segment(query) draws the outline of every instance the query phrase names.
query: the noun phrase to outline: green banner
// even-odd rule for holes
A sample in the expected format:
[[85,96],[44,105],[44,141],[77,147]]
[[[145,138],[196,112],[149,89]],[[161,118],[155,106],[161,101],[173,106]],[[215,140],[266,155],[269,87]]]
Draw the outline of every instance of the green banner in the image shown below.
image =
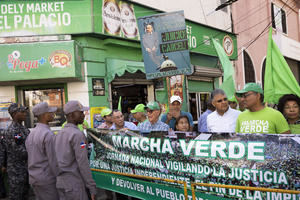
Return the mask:
[[8,44],[0,45],[1,50],[0,59],[0,82],[11,81],[37,80],[42,79],[48,79],[69,78],[77,80],[81,78],[83,73],[81,65],[81,50],[79,46],[75,44],[75,41],[63,41],[59,42],[44,42],[34,43],[12,44]]
[[[132,39],[140,39],[137,29],[137,18],[151,15],[155,14],[159,14],[160,12],[154,10],[143,6],[126,2],[128,1],[110,0],[100,0],[94,2],[94,32],[96,33],[103,34]],[[221,44],[225,51],[225,52],[230,59],[237,59],[237,44],[236,35],[204,25],[200,24],[187,20],[186,21],[186,29],[188,41],[188,45],[191,52],[194,52],[212,56],[217,56],[217,53],[214,47],[212,40],[213,38],[217,40]]]
[[[184,194],[184,190],[175,185],[165,184],[159,183],[162,181],[156,182],[152,182],[139,179],[131,178],[124,176],[116,175],[93,171],[93,177],[97,184],[97,187],[102,188],[124,194],[133,197],[144,199],[161,200],[159,199],[185,200]],[[209,195],[204,193],[196,192],[195,194],[197,199],[208,200],[230,200],[223,197],[213,195]],[[188,199],[192,199],[192,194],[191,190],[188,190]]]
[[[300,144],[300,140],[299,135],[244,134],[221,133],[201,134],[195,138],[186,138],[184,133],[180,132],[170,135],[166,132],[162,132],[158,131],[149,133],[142,133],[130,131],[118,131],[95,129],[97,130],[89,129],[89,134],[92,138],[92,143],[94,148],[91,154],[90,167],[95,169],[99,169],[136,175],[184,181],[190,186],[192,182],[197,183],[209,183],[230,185],[271,188],[275,189],[296,190],[300,190],[299,179],[299,166],[300,160],[299,156]],[[295,194],[288,194],[275,192],[267,192],[209,187],[197,187],[197,192],[203,192],[210,195],[218,195],[222,197],[233,199],[263,200],[280,199],[288,199],[299,200],[300,197]],[[183,190],[182,186],[174,184],[168,187],[179,187]],[[107,187],[112,187],[112,180],[110,180]],[[176,135],[183,139],[177,139]],[[97,182],[102,180],[100,177]]]
[[0,37],[23,36],[43,35],[62,34],[87,33],[92,32],[92,15],[91,0],[73,0],[57,1],[53,0],[41,1],[11,1],[5,0],[0,2]]

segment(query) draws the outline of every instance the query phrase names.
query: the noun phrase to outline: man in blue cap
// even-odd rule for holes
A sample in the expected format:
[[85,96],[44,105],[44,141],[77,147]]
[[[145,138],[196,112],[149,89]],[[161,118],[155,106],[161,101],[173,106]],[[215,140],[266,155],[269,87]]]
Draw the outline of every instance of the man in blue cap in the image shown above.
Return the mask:
[[273,134],[286,133],[290,133],[289,127],[283,115],[278,111],[264,105],[264,98],[263,91],[260,85],[253,83],[247,83],[242,90],[236,92],[236,95],[241,98],[242,103],[244,104],[247,110],[243,112],[238,116],[236,126],[236,133],[268,133]]
[[27,153],[25,145],[25,141],[30,132],[29,129],[22,125],[22,124],[26,119],[28,115],[28,108],[23,106],[16,103],[13,103],[9,106],[8,111],[11,116],[13,120],[5,132],[2,141],[2,149],[0,153],[0,160],[1,166],[3,169],[6,157],[7,159],[7,174],[8,172],[9,199],[19,200],[28,199],[29,185],[28,180],[27,157]]
[[80,131],[77,125],[83,123],[85,115],[84,116],[84,111],[90,110],[88,109],[90,108],[82,106],[81,102],[75,101],[69,101],[64,107],[64,112],[66,116],[67,123],[61,131],[57,135],[55,141],[55,149],[58,165],[57,188],[59,193],[60,199],[69,200],[88,200],[88,195],[86,191],[86,187],[88,189],[92,200],[95,200],[96,190],[96,186],[95,182],[92,177],[88,159],[87,144],[86,138],[83,132]]
[[54,133],[50,130],[49,123],[54,120],[54,116],[57,109],[56,107],[49,107],[47,102],[43,102],[34,106],[32,110],[33,114],[38,118],[38,122],[35,128],[31,130],[30,134],[27,138],[25,143],[28,154],[28,162],[29,182],[32,186],[37,199],[51,200],[55,200],[59,199],[56,184],[57,164],[55,155],[54,144],[55,137]]

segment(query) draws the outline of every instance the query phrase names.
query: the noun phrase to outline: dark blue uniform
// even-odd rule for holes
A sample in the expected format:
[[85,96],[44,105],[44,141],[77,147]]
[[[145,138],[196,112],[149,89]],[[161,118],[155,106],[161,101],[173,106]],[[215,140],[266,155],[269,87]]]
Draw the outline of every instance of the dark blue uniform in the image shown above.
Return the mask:
[[28,199],[29,184],[28,181],[27,157],[27,153],[25,145],[25,141],[30,132],[28,129],[21,124],[13,121],[8,128],[4,133],[2,137],[2,147],[0,153],[0,163],[4,163],[5,156],[7,160],[7,167],[6,167],[8,175],[9,195],[9,200],[19,200]]

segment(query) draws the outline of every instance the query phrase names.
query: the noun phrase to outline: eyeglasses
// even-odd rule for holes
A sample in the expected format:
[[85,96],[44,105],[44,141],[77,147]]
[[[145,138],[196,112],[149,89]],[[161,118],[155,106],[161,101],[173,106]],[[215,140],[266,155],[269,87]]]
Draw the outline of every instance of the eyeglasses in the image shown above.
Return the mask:
[[250,93],[246,93],[242,94],[241,98],[242,96],[242,98],[246,98],[251,95],[254,94],[256,94],[252,92]]
[[154,111],[155,110],[146,110],[146,112],[152,114]]
[[215,102],[220,103],[224,101],[225,102],[229,100],[226,98],[222,99],[220,99]]

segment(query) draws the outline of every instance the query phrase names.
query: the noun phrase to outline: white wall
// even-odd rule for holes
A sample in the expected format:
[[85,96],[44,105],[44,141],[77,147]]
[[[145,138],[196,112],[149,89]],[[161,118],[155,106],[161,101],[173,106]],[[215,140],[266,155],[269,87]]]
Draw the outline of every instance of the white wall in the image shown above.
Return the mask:
[[130,0],[133,2],[148,6],[161,11],[170,12],[175,11],[184,10],[185,18],[193,21],[211,26],[224,30],[231,31],[230,5],[227,8],[227,13],[221,10],[213,12],[220,4],[220,0]]
[[88,81],[86,76],[87,74],[87,65],[88,64],[84,63],[85,77],[85,81],[83,82],[71,82],[67,83],[68,96],[68,100],[77,100],[84,106],[89,106],[89,102],[88,85]]
[[0,102],[15,102],[15,90],[14,86],[0,86]]

